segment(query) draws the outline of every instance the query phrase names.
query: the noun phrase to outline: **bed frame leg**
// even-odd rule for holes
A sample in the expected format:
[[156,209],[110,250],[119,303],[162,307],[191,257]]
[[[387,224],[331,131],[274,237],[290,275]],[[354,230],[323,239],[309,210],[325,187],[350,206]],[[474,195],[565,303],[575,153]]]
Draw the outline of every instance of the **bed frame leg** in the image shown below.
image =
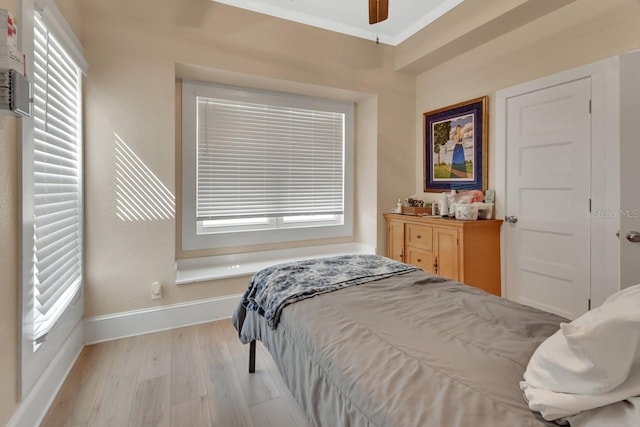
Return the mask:
[[250,350],[249,357],[249,373],[254,373],[255,371],[255,360],[256,346],[256,342],[257,341],[253,340],[250,343],[250,347],[249,352]]

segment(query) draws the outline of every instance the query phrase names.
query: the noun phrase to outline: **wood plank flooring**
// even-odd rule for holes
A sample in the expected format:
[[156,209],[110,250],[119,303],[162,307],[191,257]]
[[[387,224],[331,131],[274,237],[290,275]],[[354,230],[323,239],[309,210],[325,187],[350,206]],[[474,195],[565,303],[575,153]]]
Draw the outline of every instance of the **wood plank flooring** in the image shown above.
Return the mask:
[[85,347],[45,417],[41,427],[127,427],[194,427],[216,426],[231,427],[311,427],[285,385],[271,357],[261,343],[257,344],[256,373],[248,374],[248,346],[241,345],[229,319],[215,322],[97,344]]

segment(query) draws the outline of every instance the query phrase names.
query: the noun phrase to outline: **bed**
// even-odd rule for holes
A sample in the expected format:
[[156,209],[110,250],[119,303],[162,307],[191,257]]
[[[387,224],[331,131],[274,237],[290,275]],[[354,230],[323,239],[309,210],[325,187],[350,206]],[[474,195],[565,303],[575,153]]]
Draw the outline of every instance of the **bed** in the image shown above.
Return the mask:
[[[232,318],[242,343],[262,342],[271,354],[285,382],[312,424],[318,426],[420,426],[431,427],[506,426],[537,427],[554,424],[546,421],[536,412],[530,410],[519,386],[530,358],[539,345],[558,330],[563,318],[490,295],[481,290],[407,266],[405,270],[388,275],[373,275],[366,280],[336,289],[290,298],[296,302],[283,305],[274,320],[264,316],[270,309],[265,302],[256,304],[251,286]],[[287,264],[278,281],[297,268]],[[371,261],[388,259],[369,255]]]

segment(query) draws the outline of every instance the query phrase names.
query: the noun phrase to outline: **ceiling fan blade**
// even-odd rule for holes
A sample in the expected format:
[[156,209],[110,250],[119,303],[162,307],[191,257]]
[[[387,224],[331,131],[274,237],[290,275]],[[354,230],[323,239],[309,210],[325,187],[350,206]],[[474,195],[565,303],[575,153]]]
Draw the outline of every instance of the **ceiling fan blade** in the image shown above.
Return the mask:
[[374,24],[386,20],[388,17],[388,0],[369,0],[369,23]]

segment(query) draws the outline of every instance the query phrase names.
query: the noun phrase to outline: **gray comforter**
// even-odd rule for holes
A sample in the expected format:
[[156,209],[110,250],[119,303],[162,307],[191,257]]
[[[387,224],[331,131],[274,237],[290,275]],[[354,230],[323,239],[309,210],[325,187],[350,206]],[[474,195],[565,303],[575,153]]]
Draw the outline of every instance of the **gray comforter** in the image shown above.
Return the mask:
[[240,306],[233,320],[243,343],[255,339],[262,341],[273,357],[285,381],[311,422],[316,426],[337,427],[341,426],[454,427],[499,426],[520,427],[545,425],[541,418],[529,410],[518,387],[531,354],[543,340],[557,330],[562,318],[489,295],[480,290],[419,271],[409,273],[324,294],[292,304],[284,309],[277,330],[269,328],[263,317]]
[[341,256],[315,259],[279,264],[261,270],[252,277],[247,290],[243,296],[241,304],[248,310],[257,312],[265,318],[269,326],[273,329],[277,326],[282,311],[287,305],[325,293],[397,275],[405,274],[418,268],[377,255],[343,255]]

